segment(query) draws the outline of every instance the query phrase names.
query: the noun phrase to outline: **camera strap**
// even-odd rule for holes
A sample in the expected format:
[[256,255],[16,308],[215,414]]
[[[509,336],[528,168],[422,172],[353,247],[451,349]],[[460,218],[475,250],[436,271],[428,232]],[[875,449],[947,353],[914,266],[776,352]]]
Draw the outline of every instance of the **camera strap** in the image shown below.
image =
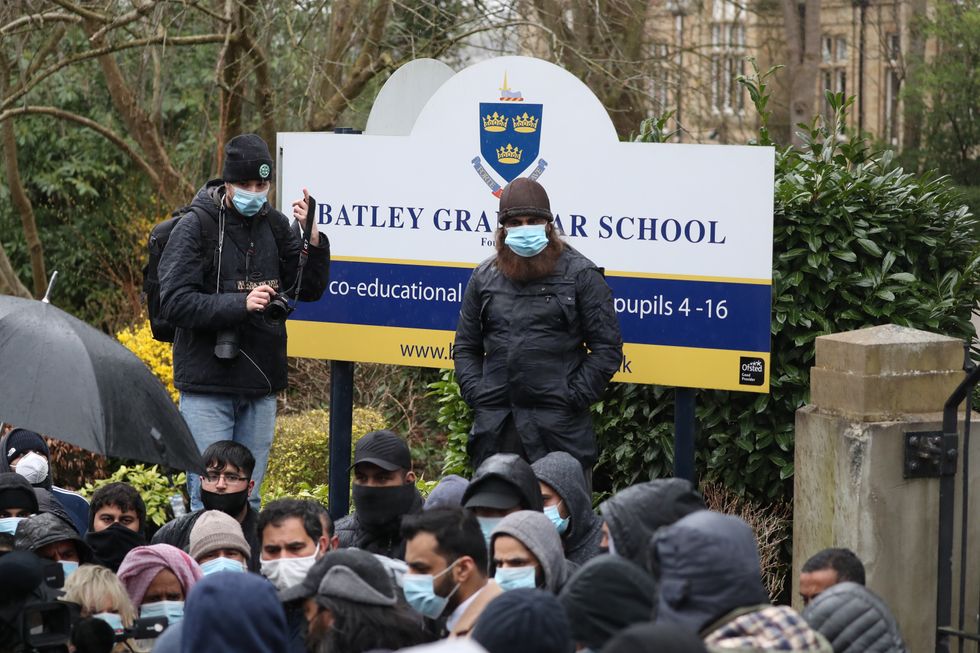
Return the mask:
[[[303,272],[309,255],[310,242],[313,226],[313,221],[317,204],[315,200],[312,196],[308,196],[308,204],[306,216],[306,222],[302,234],[302,248],[299,255],[299,259],[296,274],[296,279],[293,286],[294,291],[293,299],[298,300],[302,285]],[[287,292],[287,296],[291,293]]]

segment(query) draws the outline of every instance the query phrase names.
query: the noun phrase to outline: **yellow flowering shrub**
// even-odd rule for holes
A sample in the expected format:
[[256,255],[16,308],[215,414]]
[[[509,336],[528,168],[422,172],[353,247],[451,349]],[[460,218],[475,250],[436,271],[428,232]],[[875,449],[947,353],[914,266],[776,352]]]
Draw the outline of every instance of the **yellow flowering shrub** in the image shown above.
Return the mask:
[[116,334],[117,340],[131,351],[146,364],[152,373],[160,379],[167,389],[175,403],[178,401],[178,393],[173,384],[173,372],[172,349],[169,343],[154,340],[148,319],[144,318],[142,322],[122,330]]

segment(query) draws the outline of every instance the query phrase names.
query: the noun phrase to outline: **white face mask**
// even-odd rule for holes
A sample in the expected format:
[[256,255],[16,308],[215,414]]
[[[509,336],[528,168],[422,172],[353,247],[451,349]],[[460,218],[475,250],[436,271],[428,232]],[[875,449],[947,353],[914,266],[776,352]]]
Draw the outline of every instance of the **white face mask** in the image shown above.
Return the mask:
[[17,461],[15,471],[26,479],[33,485],[39,484],[47,478],[49,471],[49,462],[44,456],[32,451],[26,454]]
[[271,560],[260,560],[261,574],[271,581],[277,590],[283,590],[302,583],[310,569],[317,560],[319,552],[319,542],[313,554],[302,557],[287,557]]

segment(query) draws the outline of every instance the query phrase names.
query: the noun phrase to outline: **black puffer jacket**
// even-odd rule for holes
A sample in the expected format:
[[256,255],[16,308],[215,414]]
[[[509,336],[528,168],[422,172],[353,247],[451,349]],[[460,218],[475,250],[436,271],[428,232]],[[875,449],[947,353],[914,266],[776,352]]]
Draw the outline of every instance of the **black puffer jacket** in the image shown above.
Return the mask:
[[[218,234],[219,212],[225,194],[222,180],[212,180],[198,192],[192,203],[195,210],[180,220],[172,231],[159,265],[162,316],[178,327],[173,348],[175,387],[184,391],[210,393],[238,393],[251,396],[265,395],[284,389],[287,384],[285,325],[267,323],[261,313],[246,312],[246,296],[251,288],[265,284],[283,292],[293,287],[302,244],[286,217],[267,204],[252,218],[243,217],[233,208],[225,208],[225,231],[220,264],[220,293],[215,292],[218,280],[216,254],[213,262],[209,253],[216,250],[216,242],[206,242],[201,220],[214,220],[209,232]],[[320,298],[327,284],[329,268],[329,244],[322,233],[319,247],[311,247],[303,277],[301,301],[314,301]],[[229,360],[218,359],[213,353],[217,331],[238,329],[241,355]]]
[[894,617],[882,599],[864,586],[851,582],[845,582],[834,585],[818,595],[803,611],[804,619],[831,642],[835,653],[906,653],[907,650]]
[[599,506],[599,510],[609,530],[617,554],[645,567],[650,538],[658,528],[671,524],[691,513],[705,508],[703,500],[688,480],[676,478],[654,480],[629,487],[615,494]]
[[524,510],[533,510],[541,512],[543,508],[543,503],[537,478],[528,463],[515,454],[497,454],[488,458],[479,466],[471,480],[463,496],[462,503],[465,507],[468,500],[481,489],[487,479],[496,478],[503,480],[515,488],[521,498],[520,508]]
[[532,469],[538,479],[553,488],[563,502],[569,514],[569,525],[562,537],[565,556],[569,561],[579,564],[583,564],[600,553],[599,547],[602,537],[602,519],[592,510],[591,497],[586,488],[585,481],[581,466],[571,455],[564,452],[553,452],[532,463]]
[[597,266],[566,244],[552,275],[528,284],[515,284],[498,271],[494,257],[480,264],[472,274],[465,293],[454,345],[455,368],[463,399],[475,410],[468,451],[476,466],[497,450],[508,416],[512,416],[529,460],[534,461],[552,451],[567,451],[587,467],[596,460],[594,429],[588,407],[600,397],[622,360],[622,339],[611,292]]

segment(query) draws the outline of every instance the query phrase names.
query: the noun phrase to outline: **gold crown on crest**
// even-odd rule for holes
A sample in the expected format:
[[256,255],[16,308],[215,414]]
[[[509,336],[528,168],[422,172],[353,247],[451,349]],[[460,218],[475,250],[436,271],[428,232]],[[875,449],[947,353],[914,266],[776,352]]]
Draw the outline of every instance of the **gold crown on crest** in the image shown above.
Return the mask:
[[512,118],[514,130],[521,133],[531,133],[536,131],[538,126],[538,118],[531,116],[526,112],[522,115]]
[[482,118],[483,126],[485,131],[494,132],[501,132],[506,129],[508,120],[506,116],[494,112],[493,114],[488,114]]
[[506,147],[501,147],[496,149],[497,158],[499,163],[510,164],[515,164],[520,162],[522,157],[523,152],[520,148],[516,148],[511,144],[507,144]]

